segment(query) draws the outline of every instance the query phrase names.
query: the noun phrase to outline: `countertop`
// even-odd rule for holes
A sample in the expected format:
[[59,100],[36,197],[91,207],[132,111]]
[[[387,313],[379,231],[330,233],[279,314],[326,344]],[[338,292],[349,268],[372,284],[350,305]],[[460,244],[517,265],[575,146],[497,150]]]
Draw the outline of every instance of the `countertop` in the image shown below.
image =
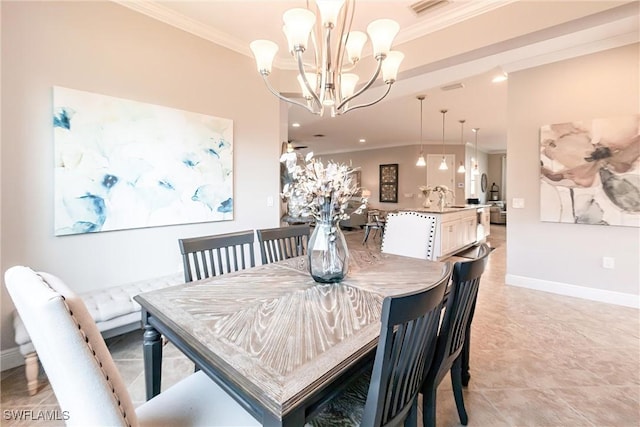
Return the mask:
[[398,211],[411,212],[416,212],[436,214],[443,214],[463,211],[468,210],[476,210],[479,208],[490,207],[490,205],[480,204],[469,204],[465,205],[454,205],[445,207],[443,211],[434,206],[427,208],[422,207],[418,208],[406,209],[401,209]]

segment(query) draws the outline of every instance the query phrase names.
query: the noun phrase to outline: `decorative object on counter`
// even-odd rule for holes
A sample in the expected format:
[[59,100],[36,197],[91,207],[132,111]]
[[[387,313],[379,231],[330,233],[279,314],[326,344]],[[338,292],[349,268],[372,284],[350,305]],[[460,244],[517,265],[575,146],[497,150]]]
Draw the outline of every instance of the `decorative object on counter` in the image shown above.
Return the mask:
[[[345,238],[337,223],[341,220],[348,219],[349,215],[345,210],[350,199],[359,191],[354,175],[354,169],[346,165],[330,162],[325,166],[321,161],[314,159],[312,152],[306,155],[304,164],[299,164],[297,155],[293,153],[286,153],[282,155],[281,160],[285,165],[291,179],[283,188],[282,197],[289,201],[294,196],[303,198],[306,202],[300,209],[302,217],[313,217],[315,221],[315,227],[309,240],[308,249],[309,272],[315,281],[322,283],[334,283],[339,282],[347,275],[348,268],[349,254]],[[366,208],[366,199],[362,198],[362,205],[353,212],[360,213]]]
[[425,95],[419,95],[416,97],[420,102],[420,154],[418,159],[415,165],[421,167],[426,167],[426,162],[424,157],[423,148],[423,102],[425,98]]
[[398,203],[398,164],[384,164],[380,165],[379,202]]
[[562,123],[542,126],[540,130],[540,220],[544,221],[580,224],[628,226],[640,228],[640,114],[624,116],[594,119],[590,121]]
[[[392,43],[400,28],[398,23],[390,19],[378,19],[368,24],[367,31],[372,43],[371,54],[377,65],[369,80],[356,91],[359,76],[351,72],[361,59],[363,47],[367,41],[367,35],[360,31],[351,31],[355,8],[355,0],[328,1],[317,0],[315,7],[300,8],[288,9],[283,16],[284,25],[283,30],[288,42],[288,50],[298,65],[298,79],[306,104],[286,97],[272,87],[268,79],[278,47],[275,42],[268,40],[256,40],[249,44],[256,60],[258,71],[262,76],[269,91],[283,101],[299,106],[314,114],[322,116],[327,110],[332,117],[343,114],[354,109],[370,106],[380,101],[389,93],[391,86],[396,80],[400,64],[404,57],[403,53],[391,50]],[[376,100],[356,105],[349,105],[351,101],[369,89],[375,82],[380,73],[387,88]],[[311,55],[302,57],[307,49]]]
[[419,189],[422,193],[425,200],[422,204],[423,207],[428,208],[431,206],[431,201],[430,197],[432,190],[432,188],[427,186],[420,186]]
[[447,204],[446,198],[448,194],[455,195],[447,186],[443,185],[438,185],[434,187],[426,186],[420,186],[419,189],[423,194],[426,200],[423,203],[423,207],[428,208],[431,206],[431,201],[430,197],[433,192],[438,196],[437,206],[440,211],[444,210]]

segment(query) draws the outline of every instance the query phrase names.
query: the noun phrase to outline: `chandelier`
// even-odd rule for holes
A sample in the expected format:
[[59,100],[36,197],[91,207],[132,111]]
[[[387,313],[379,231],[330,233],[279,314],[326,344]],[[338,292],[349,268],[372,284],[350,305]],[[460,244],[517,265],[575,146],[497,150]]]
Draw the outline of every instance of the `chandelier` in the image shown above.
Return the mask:
[[[249,44],[256,61],[258,70],[270,92],[282,100],[303,107],[313,114],[322,115],[328,110],[333,117],[355,109],[373,105],[380,101],[389,93],[391,86],[396,80],[399,66],[405,55],[400,52],[391,50],[392,42],[399,30],[399,24],[389,19],[378,19],[368,24],[367,31],[371,40],[373,57],[377,63],[376,69],[367,82],[355,91],[360,76],[352,72],[361,58],[363,48],[367,41],[367,35],[360,31],[350,31],[355,9],[355,0],[316,0],[316,14],[308,8],[296,8],[288,10],[283,14],[283,31],[288,41],[288,50],[297,63],[298,74],[297,78],[306,102],[302,102],[283,96],[271,86],[268,79],[278,47],[275,42],[267,40],[256,40]],[[376,100],[352,106],[348,104],[372,86],[380,74],[387,87],[383,94]]]

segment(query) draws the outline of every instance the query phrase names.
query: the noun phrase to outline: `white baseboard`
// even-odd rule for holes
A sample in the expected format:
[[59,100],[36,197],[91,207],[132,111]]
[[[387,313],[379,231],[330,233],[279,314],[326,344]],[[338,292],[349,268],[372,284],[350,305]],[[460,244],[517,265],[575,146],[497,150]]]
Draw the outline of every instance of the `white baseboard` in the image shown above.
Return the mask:
[[574,297],[601,302],[640,309],[640,295],[629,294],[618,292],[592,288],[545,280],[509,274],[505,275],[505,284],[509,285]]
[[16,347],[0,352],[0,366],[2,371],[24,365],[24,358],[20,352],[19,347]]

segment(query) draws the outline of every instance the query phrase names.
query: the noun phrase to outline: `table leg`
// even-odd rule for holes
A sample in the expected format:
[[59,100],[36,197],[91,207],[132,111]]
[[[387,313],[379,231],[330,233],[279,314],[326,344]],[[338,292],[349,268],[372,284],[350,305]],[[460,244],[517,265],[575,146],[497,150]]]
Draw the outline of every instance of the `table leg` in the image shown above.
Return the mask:
[[144,327],[145,331],[143,337],[143,352],[145,377],[146,395],[147,401],[160,393],[162,357],[162,347],[161,334],[152,326],[148,322],[148,315],[143,315],[145,320]]

